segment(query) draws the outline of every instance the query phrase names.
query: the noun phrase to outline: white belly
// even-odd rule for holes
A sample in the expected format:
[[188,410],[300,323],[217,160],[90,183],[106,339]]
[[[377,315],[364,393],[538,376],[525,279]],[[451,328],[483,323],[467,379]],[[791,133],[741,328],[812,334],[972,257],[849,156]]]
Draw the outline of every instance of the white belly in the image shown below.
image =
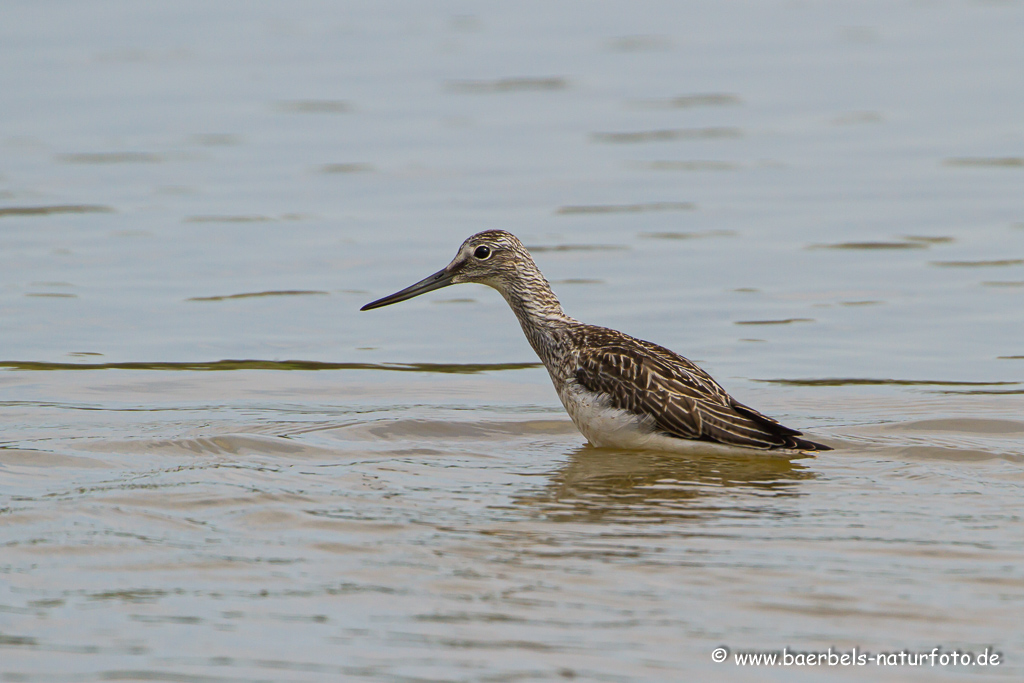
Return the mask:
[[566,382],[558,394],[567,412],[579,430],[594,447],[605,448],[654,450],[688,454],[761,454],[786,457],[797,455],[801,452],[785,449],[773,450],[758,449],[669,436],[654,429],[653,419],[642,417],[624,410],[611,407],[606,398],[584,389],[574,382]]

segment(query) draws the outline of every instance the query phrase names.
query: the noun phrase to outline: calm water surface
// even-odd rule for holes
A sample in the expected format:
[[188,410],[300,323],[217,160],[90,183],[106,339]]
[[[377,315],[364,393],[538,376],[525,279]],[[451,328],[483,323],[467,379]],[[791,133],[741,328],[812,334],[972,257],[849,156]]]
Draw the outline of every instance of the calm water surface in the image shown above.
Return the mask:
[[[632,3],[240,3],[4,2],[0,21],[0,681],[296,681],[1020,680],[1024,675],[1024,324],[1024,2]],[[589,448],[570,422],[502,299],[479,285],[454,288],[368,314],[357,308],[443,267],[465,236],[488,227],[515,231],[532,250],[571,315],[664,344],[699,362],[740,399],[837,448],[816,457],[690,458]],[[714,649],[997,650],[1000,667],[753,669],[711,662]]]

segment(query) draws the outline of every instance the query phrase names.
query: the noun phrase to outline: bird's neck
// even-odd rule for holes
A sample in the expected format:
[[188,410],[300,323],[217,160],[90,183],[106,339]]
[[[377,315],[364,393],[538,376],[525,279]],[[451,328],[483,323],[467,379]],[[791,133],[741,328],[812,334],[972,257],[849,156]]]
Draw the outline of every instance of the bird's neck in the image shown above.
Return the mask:
[[558,352],[561,347],[557,342],[558,332],[566,327],[566,323],[576,322],[566,315],[547,281],[534,264],[530,263],[512,281],[505,283],[499,289],[518,319],[529,342],[542,361],[550,368],[558,359]]

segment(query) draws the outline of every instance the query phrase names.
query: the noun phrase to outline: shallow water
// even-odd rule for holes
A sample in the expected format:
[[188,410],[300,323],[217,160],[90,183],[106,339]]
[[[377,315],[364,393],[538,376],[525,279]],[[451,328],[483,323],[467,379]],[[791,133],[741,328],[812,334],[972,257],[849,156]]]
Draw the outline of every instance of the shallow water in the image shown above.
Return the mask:
[[[162,7],[113,2],[5,3],[0,9],[0,425],[0,681],[324,681],[717,680],[1019,678],[1024,674],[1024,522],[1019,511],[1024,478],[1024,90],[1024,2],[999,2],[634,4],[611,8],[584,3],[179,3]],[[571,315],[664,344],[699,362],[739,399],[837,448],[814,457],[695,458],[591,449],[570,423],[505,303],[487,288],[461,286],[367,314],[357,308],[441,268],[467,235],[487,227],[512,230],[529,246]],[[746,668],[710,661],[717,645],[734,650],[999,651],[999,667]]]

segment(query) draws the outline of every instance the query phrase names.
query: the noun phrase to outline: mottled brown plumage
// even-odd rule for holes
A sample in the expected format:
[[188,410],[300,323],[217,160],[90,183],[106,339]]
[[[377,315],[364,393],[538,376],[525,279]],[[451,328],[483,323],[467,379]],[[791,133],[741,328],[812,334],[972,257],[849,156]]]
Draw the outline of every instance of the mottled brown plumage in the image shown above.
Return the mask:
[[765,449],[821,450],[821,445],[799,438],[800,433],[736,401],[704,371],[687,359],[663,347],[612,330],[586,325],[572,333],[581,343],[577,356],[576,380],[587,389],[606,396],[613,407],[652,417],[656,429],[674,437]]

